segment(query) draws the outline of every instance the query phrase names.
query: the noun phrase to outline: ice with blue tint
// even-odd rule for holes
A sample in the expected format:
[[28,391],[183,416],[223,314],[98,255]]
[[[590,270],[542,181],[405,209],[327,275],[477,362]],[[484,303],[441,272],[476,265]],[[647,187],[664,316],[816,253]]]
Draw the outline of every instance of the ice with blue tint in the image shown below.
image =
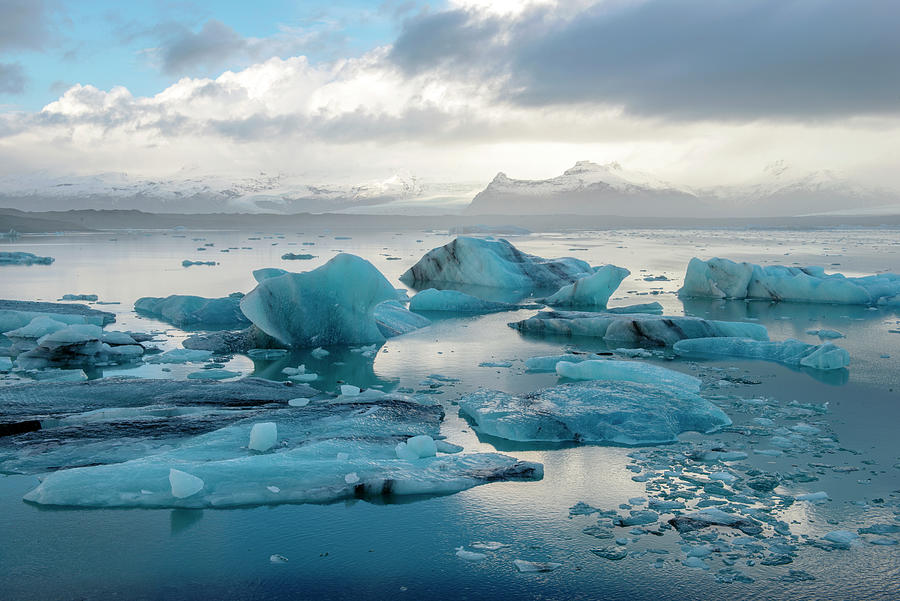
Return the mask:
[[156,355],[145,358],[146,363],[169,364],[177,364],[191,362],[200,362],[209,360],[212,355],[212,351],[196,349],[189,349],[184,348],[180,349],[175,349]]
[[396,300],[388,300],[376,305],[373,314],[378,329],[385,338],[390,338],[410,332],[430,325],[431,321],[425,317],[409,310]]
[[379,328],[374,312],[377,306],[386,301],[395,301],[397,296],[394,287],[371,263],[355,255],[341,253],[316,269],[301,273],[289,273],[264,279],[241,300],[241,310],[261,330],[288,347],[315,347],[325,345],[383,342],[386,338]]
[[847,277],[842,274],[826,274],[823,267],[793,267],[778,265],[762,266],[745,262],[740,263],[720,258],[713,258],[707,261],[694,257],[689,263],[683,285],[679,292],[681,297],[704,297],[738,299],[755,299],[817,303],[874,305],[887,303],[887,299],[900,294],[900,274],[885,273],[861,277]]
[[54,262],[54,258],[37,256],[32,253],[24,252],[10,252],[2,251],[0,254],[0,266],[7,265],[32,265],[36,264],[45,265],[49,265]]
[[624,306],[619,307],[605,308],[603,312],[614,314],[634,314],[641,313],[661,315],[663,312],[663,308],[661,304],[657,302],[652,302],[648,303],[644,303]]
[[556,364],[556,372],[559,376],[574,380],[590,380],[623,381],[651,384],[658,386],[670,387],[695,393],[700,391],[701,382],[698,378],[676,371],[647,363],[632,361],[606,360],[589,360],[576,363],[561,361]]
[[[433,437],[438,435],[443,412],[440,406],[408,397],[386,396],[360,401],[313,401],[300,408],[289,407],[266,414],[272,425],[254,437],[251,432],[261,424],[252,418],[184,441],[171,450],[116,464],[59,470],[45,476],[38,486],[24,496],[26,500],[38,504],[89,507],[231,507],[282,503],[327,502],[345,498],[391,495],[448,494],[491,481],[542,478],[542,465],[494,453],[435,455]],[[176,488],[169,477],[173,469],[203,481],[181,478],[179,484],[191,483],[195,485]],[[399,458],[396,447],[400,442],[412,447],[408,458]],[[279,443],[270,447],[276,429]]]
[[455,290],[441,290],[430,288],[417,293],[410,301],[409,307],[411,311],[462,313],[473,314],[482,314],[516,310],[518,306],[508,303],[484,300],[474,296]]
[[27,341],[31,340],[35,341],[39,338],[67,327],[69,324],[59,321],[48,315],[42,315],[32,319],[28,324],[19,328],[2,333],[15,343]]
[[411,268],[401,276],[401,281],[408,285],[430,282],[448,284],[461,284],[513,289],[538,289],[543,288],[556,289],[593,273],[593,269],[584,261],[573,258],[547,259],[524,253],[505,240],[486,240],[467,237],[460,237],[447,244],[429,251]]
[[730,418],[714,404],[690,391],[633,382],[593,381],[563,384],[523,395],[516,395],[498,391],[480,390],[462,397],[459,402],[461,412],[472,419],[479,433],[515,441],[576,442],[601,444],[652,445],[675,442],[680,433],[690,431],[709,433],[731,424]]
[[238,292],[223,298],[209,298],[187,295],[173,295],[166,297],[144,297],[137,300],[134,306],[136,312],[154,317],[180,327],[187,327],[209,329],[248,326],[250,322],[241,311],[240,304],[242,295]]
[[564,361],[571,363],[575,363],[595,359],[600,359],[602,356],[592,353],[568,353],[558,355],[530,357],[524,361],[527,372],[555,372],[557,363]]
[[561,307],[605,309],[609,299],[622,282],[631,272],[627,269],[611,265],[605,265],[600,267],[591,275],[579,279],[573,283],[564,286],[544,301],[548,305]]
[[83,305],[25,301],[0,300],[0,332],[6,332],[24,327],[36,318],[41,317],[49,318],[67,325],[78,324],[90,324],[103,326],[115,321],[115,315],[111,313],[95,310]]
[[726,338],[701,338],[677,342],[672,349],[679,355],[719,355],[772,361],[794,366],[799,366],[822,370],[832,370],[846,368],[850,363],[849,353],[844,349],[828,342],[818,345],[809,344],[793,339],[782,341],[760,341],[737,337]]
[[290,272],[280,268],[262,268],[253,271],[252,274],[255,280],[259,283],[266,279],[279,276]]
[[768,340],[768,333],[763,325],[751,323],[718,321],[686,316],[662,316],[646,314],[618,314],[583,312],[543,311],[525,320],[508,324],[526,334],[597,337],[609,342],[659,346],[670,346],[680,340],[692,338],[727,337],[744,337],[759,340]]
[[[108,362],[119,363],[130,361],[139,358],[145,350],[129,337],[127,342],[113,335],[109,340],[122,340],[123,344],[104,342],[104,333],[100,326],[89,324],[76,324],[59,326],[59,322],[49,319],[35,318],[27,327],[12,331],[19,336],[13,336],[14,345],[9,349],[13,352],[25,350],[16,356],[16,365],[21,369],[42,369],[52,364],[87,364]],[[28,344],[26,335],[40,334],[42,332],[48,332]]]
[[[0,404],[4,409],[4,422],[19,423],[34,420],[41,422],[41,430],[13,437],[0,437],[0,473],[37,473],[50,470],[126,461],[168,450],[196,435],[219,429],[242,420],[266,421],[279,409],[286,409],[293,398],[317,398],[317,391],[303,384],[292,385],[255,378],[227,382],[105,378],[86,382],[60,384],[47,382],[0,387]],[[67,375],[72,370],[47,370],[37,373]],[[87,379],[82,371],[77,369],[78,380]]]

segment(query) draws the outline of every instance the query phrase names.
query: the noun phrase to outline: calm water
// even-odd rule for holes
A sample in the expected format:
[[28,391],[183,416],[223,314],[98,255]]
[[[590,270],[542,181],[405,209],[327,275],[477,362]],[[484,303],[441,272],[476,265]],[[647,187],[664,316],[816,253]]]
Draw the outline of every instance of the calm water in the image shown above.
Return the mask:
[[[70,510],[37,508],[20,500],[38,481],[32,476],[0,476],[0,599],[305,599],[309,598],[746,599],[895,599],[900,597],[899,547],[872,545],[864,538],[845,551],[803,544],[835,529],[852,530],[874,523],[896,523],[900,493],[900,446],[896,441],[900,377],[900,313],[854,307],[732,302],[680,301],[675,294],[689,258],[719,256],[765,264],[819,264],[852,276],[900,269],[900,232],[893,229],[787,232],[648,230],[535,235],[510,239],[521,249],[544,256],[576,256],[594,264],[613,263],[632,270],[610,305],[658,300],[668,313],[763,322],[774,341],[789,337],[817,343],[806,329],[833,328],[847,335],[836,342],[852,353],[850,372],[825,375],[754,361],[651,361],[701,376],[739,427],[757,415],[738,399],[767,397],[784,408],[791,401],[828,405],[828,413],[809,419],[839,441],[839,448],[824,452],[820,446],[778,457],[752,454],[743,464],[771,473],[816,469],[818,481],[788,486],[786,493],[826,490],[832,500],[821,504],[796,503],[779,513],[798,537],[798,551],[791,565],[735,565],[754,582],[719,582],[715,576],[726,567],[718,556],[704,570],[685,567],[678,534],[634,535],[617,528],[633,555],[619,562],[596,557],[589,550],[613,544],[581,533],[597,517],[568,515],[579,500],[607,510],[648,494],[648,483],[633,481],[631,449],[589,446],[546,448],[478,438],[452,405],[460,395],[483,386],[520,393],[556,383],[554,374],[526,374],[519,359],[571,349],[605,350],[602,341],[525,338],[505,325],[534,311],[436,320],[431,327],[386,342],[372,362],[356,355],[342,367],[319,365],[303,351],[277,361],[254,361],[236,354],[226,368],[278,379],[283,366],[305,363],[323,376],[314,386],[332,392],[338,379],[362,386],[422,389],[422,379],[433,373],[460,379],[438,390],[447,414],[441,433],[470,451],[499,451],[545,464],[545,478],[539,482],[487,484],[455,495],[389,504],[358,502],[219,510]],[[187,333],[130,311],[135,298],[179,293],[215,296],[253,289],[252,269],[275,266],[297,271],[315,268],[340,251],[362,255],[394,281],[426,251],[450,240],[436,232],[119,232],[97,235],[23,237],[2,247],[56,257],[53,266],[9,267],[0,271],[0,298],[53,301],[67,293],[98,294],[101,300],[121,303],[97,307],[117,313],[115,329],[165,332],[164,348],[177,348]],[[685,435],[683,443],[663,449],[673,461],[694,444],[742,449],[769,448],[765,438],[732,432],[709,436]],[[90,374],[180,378],[199,367],[147,365]],[[456,558],[454,548],[480,540],[499,541],[510,545],[473,564]],[[563,567],[547,574],[518,574],[512,559],[560,562]],[[285,252],[308,252],[318,256],[312,261],[281,261]],[[180,267],[183,259],[219,261],[217,266]],[[790,570],[800,570],[813,579],[789,583]],[[477,367],[487,361],[512,361],[511,368]],[[290,558],[287,564],[269,563],[273,552]],[[649,275],[666,275],[671,281],[643,281]],[[848,468],[809,468],[810,463]]]

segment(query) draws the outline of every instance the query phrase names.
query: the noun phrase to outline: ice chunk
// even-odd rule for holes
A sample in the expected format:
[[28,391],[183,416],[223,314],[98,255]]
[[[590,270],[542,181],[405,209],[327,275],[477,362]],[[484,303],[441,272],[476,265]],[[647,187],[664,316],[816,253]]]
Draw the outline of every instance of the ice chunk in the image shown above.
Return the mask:
[[478,314],[483,314],[495,312],[517,310],[517,306],[512,304],[485,300],[454,290],[441,290],[430,288],[418,293],[412,297],[409,307],[411,311],[427,311]]
[[682,339],[717,337],[743,337],[758,340],[768,340],[768,333],[764,326],[752,323],[716,321],[693,317],[648,315],[644,314],[619,315],[615,314],[577,312],[543,311],[528,319],[508,324],[523,333],[546,335],[582,336],[602,338],[609,342],[651,345],[656,346],[670,346]]
[[695,258],[690,261],[679,295],[685,297],[702,297],[769,300],[837,304],[854,304],[875,305],[894,295],[900,294],[900,274],[886,273],[861,277],[846,277],[841,274],[826,274],[823,267],[790,267],[778,265],[762,266],[744,262],[738,263],[725,259],[715,258],[705,261]]
[[348,484],[355,484],[359,482],[360,478],[356,472],[352,472],[345,475],[343,480]]
[[796,496],[795,499],[797,500],[814,502],[817,501],[821,501],[829,499],[829,497],[827,493],[823,491],[817,491],[819,492],[801,494]]
[[98,295],[94,294],[64,294],[60,300],[67,301],[77,301],[94,302],[98,301]]
[[557,569],[563,565],[559,563],[549,562],[535,562],[518,559],[514,560],[514,564],[519,572],[528,573],[549,572]]
[[743,338],[721,337],[719,338],[701,338],[678,341],[673,348],[676,353],[682,355],[721,355],[773,361],[795,366],[800,366],[823,370],[832,370],[848,367],[850,362],[849,352],[828,342],[817,346],[791,339],[776,342],[753,340]]
[[406,440],[407,448],[421,458],[428,457],[432,457],[436,455],[436,447],[435,442],[429,435],[419,435]]
[[593,274],[579,279],[573,283],[562,287],[554,294],[544,301],[547,305],[578,308],[605,308],[609,299],[621,283],[631,273],[627,269],[611,265],[604,265],[596,270]]
[[821,339],[837,339],[846,337],[842,333],[835,330],[825,329],[811,329],[806,331],[807,334],[818,336]]
[[0,332],[4,332],[25,326],[37,317],[48,317],[68,325],[86,323],[103,326],[115,321],[115,315],[109,312],[99,311],[80,304],[38,302],[30,301],[0,300]]
[[288,405],[292,407],[304,407],[308,405],[311,399],[301,397],[301,398],[288,399]]
[[181,295],[172,295],[164,298],[156,297],[144,297],[137,300],[134,306],[136,312],[148,315],[162,320],[179,327],[218,328],[242,326],[249,325],[249,321],[242,312],[240,306],[242,294],[237,293],[221,298],[206,298],[197,296]]
[[411,268],[401,276],[401,281],[409,286],[417,282],[428,282],[477,285],[489,287],[519,289],[549,288],[553,290],[593,273],[589,263],[573,258],[546,259],[521,252],[506,240],[487,240],[465,237],[459,237],[446,245],[431,250]]
[[283,275],[290,272],[286,270],[278,268],[262,268],[253,271],[252,274],[257,283],[261,282],[266,279]]
[[311,356],[317,359],[322,359],[330,354],[330,352],[320,347],[317,347],[311,351]]
[[837,530],[829,532],[823,536],[823,540],[830,542],[834,546],[840,548],[849,548],[853,542],[859,538],[857,533],[850,531]]
[[528,372],[555,372],[557,364],[562,361],[573,363],[601,358],[600,355],[585,353],[566,353],[568,354],[532,357],[525,360],[525,366]]
[[679,533],[686,533],[716,525],[729,527],[737,529],[749,536],[754,536],[762,532],[762,527],[760,523],[750,518],[737,514],[728,513],[714,508],[708,508],[695,512],[677,516],[668,521],[670,525],[674,526]]
[[273,422],[262,422],[253,425],[250,432],[250,440],[247,448],[256,451],[263,452],[272,448],[277,443],[277,425]]
[[212,351],[188,349],[174,349],[160,354],[145,358],[145,362],[152,363],[174,364],[192,362],[200,362],[207,361],[212,355]]
[[486,559],[487,555],[483,553],[475,552],[466,550],[461,546],[456,548],[456,556],[463,560],[470,561],[480,561]]
[[380,332],[386,338],[392,338],[430,325],[430,320],[409,310],[396,300],[390,300],[378,304],[373,311],[373,316]]
[[615,314],[637,314],[641,313],[661,315],[663,312],[663,308],[661,304],[657,302],[652,302],[650,303],[646,303],[630,305],[625,306],[608,308],[604,309],[604,312]]
[[340,386],[341,395],[350,397],[351,396],[358,396],[362,390],[360,388],[352,385],[347,385],[345,384]]
[[172,468],[169,471],[169,480],[172,496],[178,499],[184,499],[192,496],[201,491],[204,487],[204,481],[200,478],[188,473]]
[[280,564],[286,563],[289,561],[287,557],[279,554],[272,554],[269,559],[271,563]]
[[218,263],[214,261],[210,261],[188,260],[187,259],[182,261],[182,267],[201,266],[214,266],[218,264]]
[[67,327],[66,323],[57,320],[47,315],[40,315],[35,317],[25,326],[2,333],[8,338],[12,340],[37,340],[37,339]]
[[310,260],[315,258],[315,255],[304,253],[285,253],[280,257],[284,260]]
[[54,258],[50,257],[42,257],[31,253],[23,252],[14,252],[0,251],[0,266],[9,265],[32,265],[36,264],[45,265],[49,265],[54,262]]
[[372,264],[357,256],[341,253],[317,269],[299,274],[289,273],[265,279],[241,300],[241,310],[260,329],[287,346],[300,347],[338,344],[382,342],[385,338],[377,325],[374,310],[378,304],[396,297],[395,289]]
[[651,364],[641,362],[608,360],[590,360],[577,363],[563,361],[556,363],[556,371],[559,376],[575,380],[594,380],[629,381],[677,388],[692,392],[699,392],[701,383],[698,378]]
[[593,381],[560,385],[521,396],[496,391],[480,390],[465,396],[459,401],[460,410],[474,421],[476,430],[484,434],[516,441],[572,441],[602,444],[648,445],[675,442],[679,433],[687,431],[711,432],[732,423],[727,415],[709,401],[691,392],[636,383]]

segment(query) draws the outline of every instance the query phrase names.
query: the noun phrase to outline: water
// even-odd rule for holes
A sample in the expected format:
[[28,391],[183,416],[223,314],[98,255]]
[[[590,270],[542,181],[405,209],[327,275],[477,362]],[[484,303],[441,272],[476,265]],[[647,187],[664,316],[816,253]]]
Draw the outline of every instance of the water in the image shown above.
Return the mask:
[[[330,392],[340,380],[365,387],[426,389],[423,380],[433,373],[461,380],[436,389],[447,414],[441,433],[470,452],[495,450],[545,464],[545,478],[541,482],[492,483],[449,496],[381,503],[356,501],[326,505],[287,505],[228,510],[94,510],[48,509],[23,503],[20,498],[38,482],[34,476],[0,476],[0,597],[7,599],[291,599],[302,598],[719,599],[893,599],[900,596],[900,562],[896,549],[860,542],[848,550],[829,550],[801,543],[817,540],[828,531],[897,522],[900,454],[895,438],[898,409],[900,338],[900,316],[895,312],[819,305],[682,301],[674,295],[689,258],[719,256],[762,263],[821,264],[850,275],[900,270],[900,235],[893,229],[808,231],[644,230],[532,235],[511,240],[523,250],[544,256],[576,256],[595,264],[612,263],[632,270],[610,305],[659,300],[668,313],[760,322],[768,327],[772,340],[793,337],[817,343],[806,329],[835,328],[847,336],[835,342],[851,351],[852,365],[846,374],[824,374],[756,361],[650,361],[702,377],[709,384],[728,378],[739,381],[707,388],[739,428],[711,436],[685,435],[681,444],[660,448],[659,462],[675,466],[694,445],[745,449],[751,455],[743,464],[768,472],[808,471],[819,479],[810,483],[786,482],[781,490],[793,494],[824,489],[832,499],[822,504],[797,503],[777,511],[801,542],[791,565],[734,565],[755,582],[717,583],[726,552],[707,562],[709,570],[686,568],[678,534],[631,536],[626,527],[615,530],[636,554],[618,562],[596,557],[589,550],[613,544],[581,533],[597,517],[568,515],[578,501],[611,510],[633,497],[648,497],[658,483],[633,481],[631,448],[564,445],[526,445],[478,437],[452,404],[460,395],[483,386],[519,393],[554,384],[555,375],[525,373],[520,359],[569,349],[608,350],[598,341],[523,337],[505,324],[529,316],[532,311],[438,320],[430,327],[386,342],[373,361],[345,352],[346,365],[337,367],[301,351],[276,361],[254,361],[237,354],[225,368],[278,379],[282,367],[304,363],[322,376],[314,385]],[[293,270],[314,269],[340,250],[365,256],[393,282],[426,251],[450,240],[441,232],[121,232],[67,236],[27,236],[2,247],[56,257],[54,265],[2,269],[0,297],[52,301],[67,293],[96,293],[118,317],[114,329],[164,332],[163,348],[177,348],[188,333],[129,311],[136,298],[177,293],[217,296],[253,288],[252,269],[275,266]],[[832,449],[818,444],[774,458],[751,451],[770,447],[770,437],[739,432],[764,410],[739,399],[772,398],[768,412],[789,426],[790,401],[828,405],[828,414],[803,417],[840,442]],[[183,377],[200,366],[147,366],[96,370],[91,376]],[[457,559],[453,549],[486,540],[509,544],[480,563]],[[512,559],[562,562],[563,567],[547,574],[518,574]],[[281,261],[286,251],[318,255],[311,261]],[[180,267],[183,259],[219,261],[217,266]],[[791,570],[801,570],[816,579],[785,583]],[[511,368],[476,367],[491,361],[512,361]],[[717,542],[734,542],[731,532],[721,531]],[[643,281],[649,275],[666,275],[671,281]],[[271,563],[271,554],[286,556],[288,563]],[[670,553],[639,555],[646,548]]]

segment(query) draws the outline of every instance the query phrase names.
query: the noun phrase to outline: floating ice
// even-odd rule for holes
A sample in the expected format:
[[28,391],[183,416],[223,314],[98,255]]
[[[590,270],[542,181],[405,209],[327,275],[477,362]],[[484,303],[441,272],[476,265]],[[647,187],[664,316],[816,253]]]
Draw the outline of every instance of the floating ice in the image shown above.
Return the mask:
[[824,540],[839,548],[849,548],[853,542],[854,542],[859,538],[857,533],[850,531],[837,530],[829,532],[823,536]]
[[321,359],[329,355],[330,352],[320,347],[316,347],[310,354],[317,359]]
[[671,387],[693,392],[699,392],[701,383],[699,379],[683,373],[642,362],[607,360],[590,360],[577,363],[563,361],[556,363],[556,371],[559,376],[575,380],[594,380],[627,381]]
[[167,364],[175,364],[191,362],[201,362],[206,361],[212,356],[212,352],[205,350],[183,349],[175,349],[145,358],[146,363]]
[[760,523],[750,518],[737,514],[728,513],[713,507],[687,514],[678,516],[669,520],[669,524],[675,527],[680,534],[713,526],[724,526],[737,529],[749,536],[754,536],[762,532],[762,527]]
[[828,342],[820,345],[812,345],[792,339],[776,342],[753,340],[743,338],[722,337],[718,338],[701,338],[678,341],[673,348],[676,353],[682,355],[721,355],[774,361],[790,365],[807,367],[822,370],[833,370],[848,367],[850,362],[849,352]]
[[846,337],[842,333],[834,330],[826,329],[811,329],[806,331],[807,334],[818,336],[821,339],[837,339]]
[[663,312],[663,308],[661,304],[657,302],[652,302],[650,303],[646,303],[630,305],[625,306],[608,308],[604,309],[604,313],[621,314],[637,314],[641,313],[661,315]]
[[33,264],[49,265],[54,262],[54,258],[50,257],[43,257],[35,255],[31,253],[23,252],[12,252],[0,251],[0,266],[7,265],[35,265]]
[[520,396],[497,391],[481,390],[464,396],[459,402],[461,412],[471,417],[480,433],[516,441],[571,441],[602,444],[648,445],[676,442],[678,434],[686,431],[711,432],[732,423],[727,415],[709,401],[690,392],[637,383],[592,381],[581,383],[564,384]]
[[549,572],[557,569],[563,565],[561,563],[547,562],[535,562],[518,559],[514,560],[514,564],[519,572],[526,573],[530,573]]
[[555,372],[557,363],[564,361],[571,363],[575,363],[588,360],[601,359],[600,355],[585,353],[566,353],[568,354],[532,357],[525,360],[525,366],[528,372]]
[[310,260],[315,258],[315,255],[303,253],[295,254],[297,253],[285,253],[280,257],[284,260]]
[[304,407],[308,405],[311,399],[299,397],[301,398],[288,399],[288,405],[292,407]]
[[483,553],[475,552],[466,550],[461,546],[456,548],[456,556],[463,560],[470,561],[480,561],[486,559],[487,555]]
[[251,450],[262,452],[266,451],[275,446],[277,439],[277,425],[273,422],[255,423],[250,430],[250,440],[248,446]]
[[573,283],[564,286],[544,301],[547,305],[564,307],[583,308],[605,308],[609,299],[621,283],[631,273],[627,269],[611,265],[605,265],[600,267],[591,275],[579,279]]
[[390,300],[378,304],[373,311],[373,316],[380,332],[386,338],[392,338],[430,325],[430,320],[409,310],[396,300]]
[[813,502],[818,501],[828,500],[829,498],[828,494],[823,491],[817,491],[819,492],[801,494],[795,497],[796,500],[807,501]]
[[[312,401],[303,411],[277,410],[278,434],[283,442],[267,453],[254,453],[245,447],[253,419],[181,441],[174,448],[121,463],[59,470],[46,475],[38,486],[26,495],[26,500],[40,504],[93,507],[228,507],[276,503],[326,502],[344,498],[396,495],[448,494],[491,481],[541,478],[542,466],[495,453],[445,455],[407,460],[397,458],[394,446],[398,437],[437,436],[443,411],[440,406],[402,397],[384,397],[365,401]],[[183,498],[175,498],[167,480],[170,469],[177,469],[203,480],[203,489]],[[360,481],[348,484],[346,476],[355,473]],[[268,487],[273,486],[281,491],[275,496]]]
[[289,273],[264,279],[241,302],[241,309],[258,328],[287,346],[300,347],[340,344],[381,342],[385,339],[376,322],[374,311],[380,303],[397,298],[393,287],[371,263],[357,256],[341,253],[315,270],[297,274]]
[[0,300],[0,332],[4,332],[27,326],[35,317],[48,317],[68,325],[85,323],[103,326],[115,321],[115,315],[111,313],[92,309],[84,305],[76,304],[5,300]]
[[521,252],[506,240],[484,240],[460,236],[446,245],[434,249],[425,254],[416,264],[401,276],[401,281],[409,286],[417,282],[429,282],[477,285],[489,287],[518,289],[557,288],[594,273],[589,264],[575,258],[546,259]]
[[184,260],[183,259],[182,264],[183,267],[198,266],[214,266],[218,264],[218,263],[214,261]]
[[352,385],[347,385],[345,384],[340,386],[340,391],[342,396],[348,396],[346,397],[357,396],[360,394],[361,390],[360,388]]
[[715,258],[705,261],[693,257],[688,266],[683,286],[679,292],[679,296],[748,299],[758,299],[818,303],[875,305],[892,296],[900,294],[900,274],[886,273],[862,277],[846,277],[841,274],[826,274],[823,267],[792,267],[773,265],[764,267],[746,262],[738,263],[725,259]]
[[680,340],[694,338],[723,337],[743,337],[758,340],[769,340],[766,328],[760,324],[706,320],[695,317],[640,315],[634,314],[624,315],[577,312],[543,311],[528,319],[508,324],[523,333],[546,335],[581,336],[604,338],[607,342],[670,346]]
[[94,302],[98,301],[98,295],[94,294],[64,294],[60,300],[67,301],[79,301]]
[[241,296],[239,292],[229,296],[221,298],[206,298],[197,296],[181,295],[172,295],[164,298],[156,297],[144,297],[137,300],[134,306],[135,311],[160,319],[179,327],[218,328],[250,325],[249,321],[240,310]]
[[429,435],[421,435],[409,438],[406,442],[399,443],[396,448],[397,457],[404,459],[416,459],[430,457],[434,457],[437,451],[435,442]]
[[183,499],[194,495],[201,491],[204,487],[204,480],[188,473],[173,468],[169,470],[169,481],[172,496],[178,499]]
[[516,305],[501,302],[487,301],[465,293],[454,290],[441,290],[430,288],[417,293],[410,301],[409,310],[414,311],[424,311],[481,314],[504,311],[510,311],[518,309]]

